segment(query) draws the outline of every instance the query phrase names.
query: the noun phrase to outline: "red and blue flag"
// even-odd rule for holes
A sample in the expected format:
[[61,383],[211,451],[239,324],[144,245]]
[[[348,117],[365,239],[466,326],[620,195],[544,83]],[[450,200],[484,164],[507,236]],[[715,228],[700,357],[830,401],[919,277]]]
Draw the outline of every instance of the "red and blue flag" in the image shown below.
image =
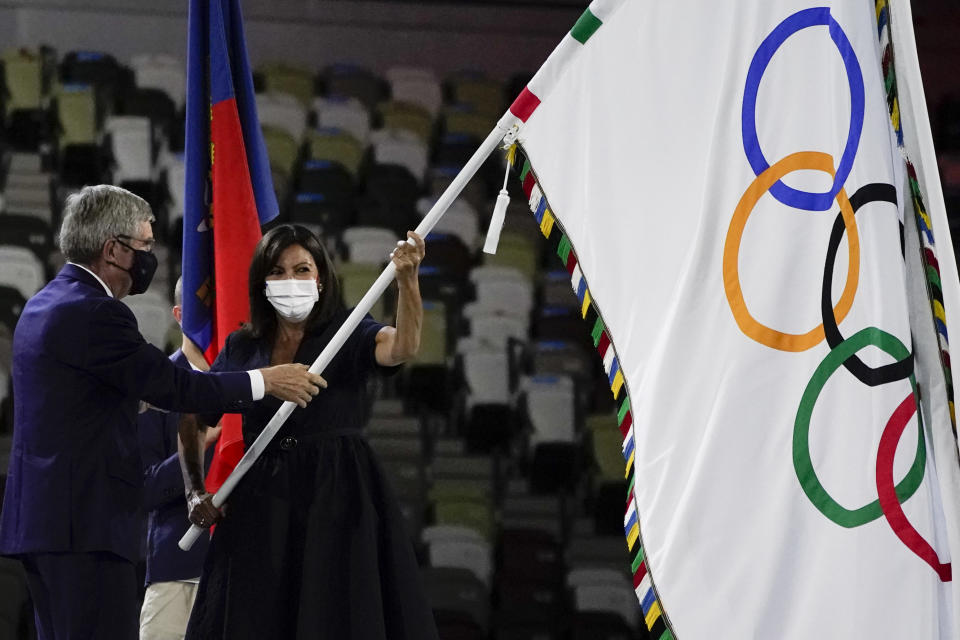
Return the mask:
[[[186,177],[183,246],[183,330],[212,363],[228,335],[249,318],[247,276],[252,253],[261,236],[261,225],[275,218],[279,212],[268,157],[257,116],[252,75],[245,41],[239,0],[189,0],[185,160]],[[215,492],[243,454],[243,442],[239,416],[225,416],[216,454],[207,479],[208,489]]]

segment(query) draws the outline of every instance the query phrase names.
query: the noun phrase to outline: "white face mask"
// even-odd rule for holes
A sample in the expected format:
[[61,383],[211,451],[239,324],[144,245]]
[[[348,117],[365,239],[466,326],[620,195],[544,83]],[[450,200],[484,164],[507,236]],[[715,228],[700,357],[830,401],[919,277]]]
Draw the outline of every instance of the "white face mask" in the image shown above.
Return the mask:
[[265,282],[265,296],[280,316],[291,322],[301,322],[305,320],[312,310],[319,297],[318,283],[314,280],[290,279],[286,280],[269,280]]

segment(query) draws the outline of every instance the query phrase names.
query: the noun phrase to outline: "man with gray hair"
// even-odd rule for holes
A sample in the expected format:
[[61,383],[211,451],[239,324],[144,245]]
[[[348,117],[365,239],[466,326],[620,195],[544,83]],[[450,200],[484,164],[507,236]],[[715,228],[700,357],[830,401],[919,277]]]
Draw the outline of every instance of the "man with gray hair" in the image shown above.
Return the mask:
[[268,394],[305,406],[327,383],[301,365],[286,365],[236,373],[206,373],[178,367],[140,335],[134,315],[119,298],[146,291],[158,263],[153,254],[152,213],[146,201],[119,187],[103,185],[87,187],[67,199],[59,242],[67,263],[57,276],[27,302],[15,330],[13,345],[14,437],[0,527],[0,554],[19,556],[27,571],[39,638],[106,638],[123,640],[137,638],[138,618],[134,564],[140,552],[142,474],[136,422],[140,400],[163,409],[194,412],[231,412]]

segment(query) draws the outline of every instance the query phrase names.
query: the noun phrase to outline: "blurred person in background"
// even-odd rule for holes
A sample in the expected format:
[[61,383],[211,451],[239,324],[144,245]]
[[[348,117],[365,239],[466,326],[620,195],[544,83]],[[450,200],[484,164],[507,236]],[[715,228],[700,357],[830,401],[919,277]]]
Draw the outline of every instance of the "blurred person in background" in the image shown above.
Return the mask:
[[[177,542],[189,526],[183,480],[177,448],[177,432],[180,414],[176,412],[165,412],[151,408],[139,415],[138,432],[144,479],[144,509],[148,511],[146,547],[146,592],[140,615],[140,640],[174,640],[183,638],[196,593],[196,589],[209,541],[207,536],[201,536],[189,551],[181,551]],[[181,333],[182,345],[169,359],[177,366],[198,371],[208,371],[209,366],[199,349],[190,339]],[[178,279],[174,291],[172,314],[178,325],[182,325],[182,279]],[[204,446],[207,465],[214,445],[220,434],[220,426],[206,429]]]

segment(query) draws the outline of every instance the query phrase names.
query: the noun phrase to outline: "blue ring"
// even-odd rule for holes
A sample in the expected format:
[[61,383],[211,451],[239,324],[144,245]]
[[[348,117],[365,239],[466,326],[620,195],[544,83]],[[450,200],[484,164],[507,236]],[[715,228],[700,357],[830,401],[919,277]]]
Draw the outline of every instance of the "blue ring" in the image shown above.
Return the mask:
[[747,74],[742,111],[742,136],[745,153],[754,173],[758,176],[770,167],[761,150],[756,128],[756,104],[759,85],[765,70],[777,49],[793,34],[802,29],[813,26],[828,26],[830,36],[839,51],[845,67],[851,98],[851,115],[847,141],[830,191],[825,193],[808,192],[795,189],[778,180],[770,189],[770,193],[780,202],[791,207],[812,211],[824,211],[831,208],[836,197],[850,173],[858,147],[863,125],[865,99],[862,73],[851,43],[827,7],[817,7],[799,11],[782,21],[764,40],[757,49]]

